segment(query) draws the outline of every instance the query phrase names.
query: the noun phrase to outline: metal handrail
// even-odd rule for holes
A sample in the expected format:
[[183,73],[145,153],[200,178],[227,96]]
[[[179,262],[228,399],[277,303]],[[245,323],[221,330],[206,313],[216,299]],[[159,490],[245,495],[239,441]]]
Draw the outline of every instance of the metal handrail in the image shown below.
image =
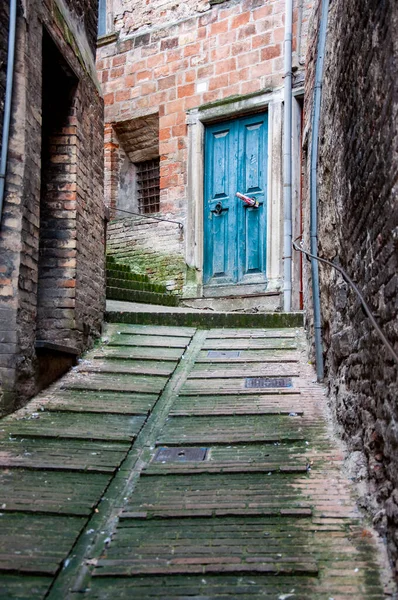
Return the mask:
[[147,216],[145,214],[141,213],[137,213],[118,208],[115,208],[109,207],[109,210],[112,211],[121,212],[148,219],[151,219],[173,223],[178,225],[181,230],[183,229],[183,223],[176,221],[168,219],[152,216],[151,215]]
[[300,247],[296,243],[297,239],[302,238],[299,236],[296,240],[292,242],[293,248],[307,256],[308,259],[314,259],[320,262],[328,265],[340,272],[343,278],[352,288],[358,297],[369,319],[380,339],[388,350],[394,361],[398,364],[398,355],[376,321],[366,301],[358,288],[343,268],[328,260],[312,254],[302,247],[303,241],[300,242]]

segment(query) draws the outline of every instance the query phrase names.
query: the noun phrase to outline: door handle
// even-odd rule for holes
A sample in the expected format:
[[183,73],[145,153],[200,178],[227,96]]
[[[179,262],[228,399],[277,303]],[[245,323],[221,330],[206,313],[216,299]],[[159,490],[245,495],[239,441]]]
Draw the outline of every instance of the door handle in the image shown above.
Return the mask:
[[215,205],[214,209],[211,209],[211,212],[217,215],[219,215],[224,211],[228,210],[228,208],[223,208],[221,203],[219,202]]
[[259,206],[259,202],[255,199],[257,198],[252,198],[243,194],[239,193],[241,192],[236,192],[236,197],[237,197],[245,203],[245,207],[250,206],[248,207],[258,208]]

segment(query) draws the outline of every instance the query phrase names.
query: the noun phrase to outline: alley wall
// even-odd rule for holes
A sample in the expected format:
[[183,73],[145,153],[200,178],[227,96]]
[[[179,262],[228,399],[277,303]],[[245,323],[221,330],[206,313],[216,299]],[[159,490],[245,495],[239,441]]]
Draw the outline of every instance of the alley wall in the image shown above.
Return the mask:
[[[390,342],[398,348],[398,62],[398,4],[392,0],[381,2],[373,0],[335,0],[330,7],[321,114],[318,180],[319,192],[319,254],[343,267],[361,290]],[[321,297],[326,375],[333,410],[349,448],[355,479],[369,484],[361,500],[362,504],[370,510],[380,531],[387,536],[391,560],[397,568],[398,554],[398,398],[397,367],[375,333],[357,298],[334,269],[320,265]],[[315,11],[309,43],[307,90],[307,100],[312,99],[319,12]],[[311,101],[306,106],[308,141],[310,136]]]
[[95,69],[97,6],[96,0],[75,1],[71,0],[28,0],[18,9],[15,75],[5,197],[0,236],[0,376],[1,382],[0,411],[7,412],[19,406],[73,363],[77,355],[100,334],[104,305],[103,139],[103,103]]

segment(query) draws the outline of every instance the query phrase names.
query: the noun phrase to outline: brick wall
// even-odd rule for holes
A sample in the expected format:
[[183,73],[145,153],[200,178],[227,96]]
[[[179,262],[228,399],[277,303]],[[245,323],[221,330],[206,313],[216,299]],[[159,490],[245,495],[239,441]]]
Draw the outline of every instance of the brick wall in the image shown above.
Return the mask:
[[[118,151],[119,141],[114,129],[126,122],[156,113],[158,120],[158,154],[160,158],[160,210],[163,215],[184,220],[187,214],[187,182],[188,140],[187,113],[192,109],[209,104],[280,88],[283,84],[283,50],[285,5],[283,0],[229,0],[216,4],[195,0],[167,2],[161,0],[149,3],[142,1],[123,2],[123,11],[118,11],[118,3],[114,4],[115,30],[120,36],[118,41],[102,46],[97,55],[97,68],[104,92],[105,110],[105,198],[108,205],[115,205],[118,193],[120,161]],[[304,77],[303,58],[309,13],[313,2],[295,2],[294,19],[294,47],[295,85],[301,85]]]
[[145,274],[155,282],[165,284],[169,291],[180,293],[184,282],[185,268],[185,262],[183,258],[184,244],[184,237],[182,231],[177,224],[158,221],[143,217],[132,217],[113,220],[108,226],[107,254],[117,257],[118,261],[130,265],[133,272]]
[[[81,350],[100,332],[104,303],[104,246],[103,242],[102,139],[103,115],[102,99],[96,83],[93,51],[87,51],[88,40],[74,12],[69,12],[62,0],[28,0],[18,18],[12,122],[7,173],[5,201],[0,236],[0,377],[1,381],[0,410],[8,411],[20,405],[40,388],[40,358],[34,343],[39,338]],[[43,23],[77,81],[68,121],[61,129],[54,130],[49,145],[48,163],[42,158],[42,115],[43,27]]]
[[[342,265],[363,292],[368,303],[392,344],[398,349],[398,185],[398,64],[396,58],[398,54],[398,4],[392,0],[381,3],[374,0],[336,0],[331,4],[323,89],[318,180],[319,184],[319,251],[321,255]],[[350,449],[354,467],[354,477],[367,483],[362,502],[373,514],[376,525],[386,534],[391,558],[397,569],[398,548],[398,452],[397,367],[373,330],[356,297],[337,273],[327,267],[320,267],[322,312],[327,379],[333,410]],[[313,51],[316,35],[316,29],[310,37],[307,83],[310,87],[314,72]]]

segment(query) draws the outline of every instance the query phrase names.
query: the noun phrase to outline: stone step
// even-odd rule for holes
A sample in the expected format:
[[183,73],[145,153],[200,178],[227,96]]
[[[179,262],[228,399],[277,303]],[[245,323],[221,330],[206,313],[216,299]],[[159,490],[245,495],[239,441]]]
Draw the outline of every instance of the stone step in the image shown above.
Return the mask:
[[239,294],[226,296],[193,298],[182,298],[180,301],[180,306],[197,309],[206,309],[219,312],[232,312],[236,311],[245,312],[250,311],[257,312],[271,312],[278,311],[281,306],[281,296],[279,292],[264,292],[255,294]]
[[148,277],[144,275],[132,272],[126,265],[115,265],[110,268],[108,266],[106,272],[107,277],[114,277],[120,279],[140,282],[151,283]]
[[[119,301],[115,296],[108,296],[105,320],[110,323],[118,323],[148,325],[181,326],[205,328],[265,328],[269,329],[299,327],[303,327],[303,312],[286,313],[280,312],[267,312],[253,313],[212,311],[179,307],[159,303],[157,307],[138,302]],[[176,296],[166,296],[171,302],[175,301]],[[127,296],[129,291],[121,290]]]
[[163,286],[128,278],[120,278],[118,274],[113,273],[107,277],[107,287],[115,287],[125,289],[142,291],[146,291],[163,294],[167,294],[167,289]]
[[107,298],[111,299],[160,305],[173,306],[178,305],[178,297],[168,292],[166,286],[155,282],[151,282],[148,276],[144,274],[139,274],[132,271],[129,265],[116,262],[113,257],[107,257],[107,285],[106,294]]
[[138,302],[157,305],[174,306],[178,305],[178,300],[176,296],[150,291],[142,291],[135,289],[128,289],[120,287],[112,287],[108,286],[106,291],[107,299],[131,302]]

